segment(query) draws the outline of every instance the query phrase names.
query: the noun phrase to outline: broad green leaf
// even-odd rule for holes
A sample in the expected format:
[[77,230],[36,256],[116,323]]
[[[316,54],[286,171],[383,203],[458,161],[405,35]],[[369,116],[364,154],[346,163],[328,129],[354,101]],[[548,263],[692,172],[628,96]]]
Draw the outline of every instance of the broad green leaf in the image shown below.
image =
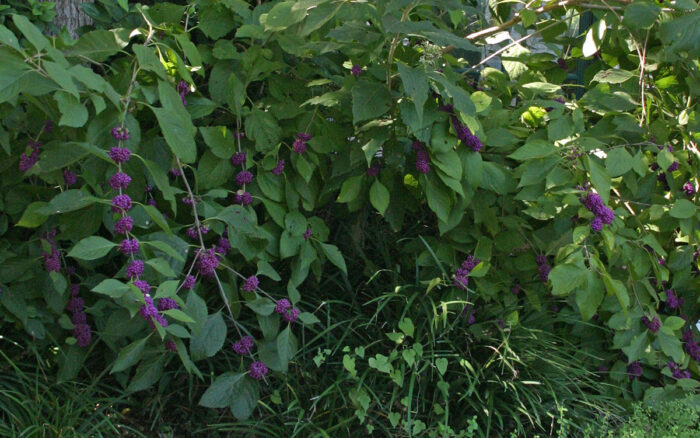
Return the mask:
[[269,112],[265,112],[255,108],[245,120],[245,131],[248,138],[255,140],[256,150],[260,152],[268,152],[274,149],[280,141],[282,131],[278,123],[275,119]]
[[128,293],[130,289],[128,285],[122,282],[115,279],[105,279],[92,289],[92,291],[101,294],[109,296],[113,298],[119,298],[123,296]]
[[582,284],[586,280],[587,270],[586,270],[579,266],[570,264],[558,264],[550,271],[549,278],[552,284],[552,294],[555,296],[565,296]]
[[200,333],[190,339],[190,352],[194,361],[210,357],[220,351],[224,344],[227,332],[226,325],[220,311],[212,315],[209,315]]
[[391,94],[385,85],[374,82],[362,81],[358,81],[352,89],[352,103],[353,123],[357,124],[362,121],[374,119],[386,113],[390,108],[392,104],[392,99]]
[[633,158],[624,147],[619,147],[609,151],[605,163],[607,169],[611,177],[621,176],[631,170],[634,164]]
[[586,288],[580,288],[576,293],[576,302],[583,321],[589,321],[597,311],[605,296],[604,285],[594,272],[588,270],[587,275]]
[[585,162],[587,163],[587,167],[590,173],[590,179],[601,198],[604,204],[608,204],[611,184],[610,176],[605,168],[601,166],[593,159],[589,156],[585,156]]
[[623,24],[633,29],[645,29],[651,27],[656,21],[661,11],[659,7],[653,3],[648,1],[636,1],[631,3],[624,9],[623,20]]
[[291,331],[291,327],[289,324],[277,337],[276,344],[277,342],[277,349],[281,363],[288,363],[294,356],[296,352],[297,347],[297,343],[296,339],[294,335]]
[[335,245],[323,243],[320,243],[322,251],[331,263],[337,267],[344,273],[347,275],[347,269],[346,264],[341,252]]
[[246,302],[246,306],[253,310],[257,314],[262,316],[266,316],[271,315],[274,311],[276,305],[273,301],[268,298],[262,297],[257,299],[253,301]]
[[336,201],[342,203],[347,203],[355,200],[359,194],[362,186],[362,180],[364,176],[360,175],[349,178],[342,184],[340,193]]
[[98,236],[90,236],[78,242],[68,254],[67,256],[82,260],[94,260],[105,256],[113,248],[117,246],[117,244],[113,242]]
[[543,140],[532,140],[519,148],[514,152],[507,156],[516,160],[523,161],[536,158],[542,158],[557,153],[558,149],[551,143]]
[[38,227],[44,223],[49,217],[39,212],[43,208],[48,205],[46,202],[41,201],[37,201],[32,203],[28,205],[19,221],[15,224],[20,227],[30,228],[34,228]]
[[387,188],[378,180],[375,180],[370,189],[370,201],[374,207],[378,210],[380,214],[384,215],[389,205],[390,194]]
[[62,115],[58,123],[60,126],[77,127],[75,128],[84,126],[88,118],[88,112],[86,106],[73,96],[63,91],[59,91],[54,94],[54,98]]
[[216,156],[222,159],[230,159],[233,154],[237,151],[236,139],[232,131],[228,130],[226,126],[209,126],[207,127],[200,127],[199,129],[210,151]]
[[422,123],[423,115],[423,108],[428,96],[429,88],[428,81],[428,77],[423,69],[419,68],[412,68],[407,66],[400,61],[398,64],[398,69],[407,95],[411,97],[415,106],[419,123]]
[[156,55],[154,49],[145,46],[143,45],[135,44],[131,46],[137,58],[139,66],[141,69],[154,72],[162,79],[166,79],[166,72],[160,60]]
[[261,16],[261,22],[265,27],[266,30],[278,31],[286,29],[286,28],[303,20],[307,13],[306,8],[294,8],[295,2],[293,1],[285,1],[275,4],[266,16],[264,22]]
[[149,334],[144,338],[137,340],[120,350],[119,354],[112,366],[110,373],[111,374],[125,370],[129,368],[138,362],[142,358],[146,343],[151,335]]
[[697,208],[691,201],[684,199],[680,199],[674,203],[669,212],[670,216],[681,219],[687,219],[692,217],[696,214]]
[[84,57],[100,62],[104,61],[111,56],[116,54],[129,43],[128,39],[122,38],[129,35],[122,34],[117,30],[113,31],[103,30],[94,30],[83,34],[73,47],[67,52],[67,56]]
[[624,70],[614,69],[610,69],[608,70],[601,70],[593,77],[592,81],[614,84],[622,83],[632,78],[638,76],[632,72]]
[[158,92],[160,97],[162,108],[152,108],[158,120],[163,135],[174,154],[186,163],[193,163],[196,159],[196,146],[194,140],[196,129],[192,123],[190,116],[183,105],[179,95],[171,85],[163,81],[159,81],[158,86]]

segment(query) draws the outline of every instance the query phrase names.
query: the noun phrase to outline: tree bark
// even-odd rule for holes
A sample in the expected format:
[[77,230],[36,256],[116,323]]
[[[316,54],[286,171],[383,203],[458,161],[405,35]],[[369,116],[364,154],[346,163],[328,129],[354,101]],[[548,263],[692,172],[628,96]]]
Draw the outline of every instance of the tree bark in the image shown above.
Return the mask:
[[[90,17],[83,13],[79,6],[82,3],[93,3],[93,0],[54,0],[56,16],[53,21],[55,25],[59,28],[65,27],[73,39],[77,39],[77,29],[82,26],[92,24]],[[44,2],[49,0],[40,0]]]

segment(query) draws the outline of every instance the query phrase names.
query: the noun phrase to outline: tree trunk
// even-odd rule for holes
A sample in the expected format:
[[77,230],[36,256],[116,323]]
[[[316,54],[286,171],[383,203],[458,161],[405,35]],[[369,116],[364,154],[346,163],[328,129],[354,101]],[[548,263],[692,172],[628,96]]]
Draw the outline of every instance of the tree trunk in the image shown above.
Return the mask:
[[[73,39],[77,38],[77,29],[82,26],[92,24],[90,17],[83,13],[79,6],[82,3],[93,3],[93,0],[55,0],[55,6],[56,16],[53,21],[56,26],[60,28],[65,27]],[[44,2],[49,0],[40,0]]]

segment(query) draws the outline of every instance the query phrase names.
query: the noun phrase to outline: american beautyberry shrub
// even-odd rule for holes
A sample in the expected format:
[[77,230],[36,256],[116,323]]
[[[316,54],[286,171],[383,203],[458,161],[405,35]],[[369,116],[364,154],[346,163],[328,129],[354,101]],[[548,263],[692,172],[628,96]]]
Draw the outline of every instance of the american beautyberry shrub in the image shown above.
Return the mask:
[[[62,377],[74,376],[86,358],[66,309],[68,284],[79,284],[92,337],[90,343],[126,382],[161,373],[161,361],[149,368],[143,358],[174,353],[189,373],[199,374],[198,363],[217,354],[235,357],[237,369],[217,376],[201,403],[208,407],[233,407],[215,394],[236,392],[256,401],[262,383],[287,370],[297,346],[298,322],[312,321],[300,292],[332,274],[360,281],[365,267],[347,266],[337,244],[361,233],[367,217],[383,221],[395,235],[390,264],[410,262],[421,282],[440,286],[441,300],[473,302],[464,317],[484,305],[513,309],[500,325],[517,324],[522,310],[557,308],[568,322],[561,329],[591,351],[585,360],[592,371],[603,365],[637,398],[661,381],[670,361],[697,377],[694,324],[698,317],[697,111],[691,83],[698,46],[691,38],[693,13],[664,11],[663,24],[654,8],[644,8],[647,20],[620,20],[623,15],[598,10],[593,28],[626,35],[591,47],[590,38],[567,39],[567,68],[582,57],[589,62],[582,87],[569,87],[559,54],[531,56],[526,45],[516,45],[500,71],[468,60],[485,40],[463,33],[474,20],[456,15],[449,4],[380,2],[351,6],[323,2],[304,11],[280,1],[253,3],[197,1],[187,16],[134,4],[117,16],[104,9],[103,29],[82,35],[74,46],[47,38],[25,17],[3,15],[0,114],[1,175],[0,270],[2,317],[40,342],[57,339]],[[467,291],[451,277],[466,253],[481,260],[481,266],[469,271]],[[252,358],[223,346],[247,336],[257,339]],[[557,48],[567,26],[555,26],[541,32],[545,42]],[[653,314],[662,326],[654,333],[640,321]],[[627,367],[637,362],[645,373],[628,380]],[[463,314],[463,303],[446,306],[450,318]],[[652,54],[654,68],[641,68],[642,53]],[[158,309],[159,300],[168,298],[180,308]],[[254,403],[235,414],[249,416]],[[255,289],[246,281],[252,275],[259,279]],[[630,44],[648,50],[630,54]],[[595,194],[601,202],[581,203]]]

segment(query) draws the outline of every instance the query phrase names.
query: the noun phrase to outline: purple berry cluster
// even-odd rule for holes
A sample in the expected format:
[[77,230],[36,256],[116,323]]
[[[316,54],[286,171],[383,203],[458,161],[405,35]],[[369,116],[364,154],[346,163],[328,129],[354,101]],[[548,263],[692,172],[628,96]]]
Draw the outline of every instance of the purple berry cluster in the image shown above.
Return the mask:
[[42,233],[41,238],[49,244],[51,251],[46,253],[42,245],[42,256],[44,261],[46,272],[59,272],[61,268],[59,257],[59,253],[54,240],[56,235],[56,229],[52,229],[47,232]]
[[429,157],[428,153],[423,143],[419,141],[414,141],[412,144],[412,148],[416,154],[416,161],[415,166],[417,171],[423,174],[426,174],[430,172]]
[[375,162],[371,166],[366,169],[366,174],[371,177],[375,177],[379,175],[381,169],[381,165],[380,164]]
[[196,280],[194,276],[188,274],[183,282],[182,287],[187,290],[191,290],[194,288]]
[[453,283],[458,289],[466,290],[469,282],[468,276],[470,273],[482,260],[475,258],[471,255],[469,255],[459,268],[457,268],[454,275],[454,279]]
[[552,268],[548,263],[546,255],[538,255],[536,258],[536,262],[538,266],[538,274],[541,282],[546,283],[548,280],[549,273],[550,273]]
[[261,380],[267,375],[269,371],[267,367],[264,363],[260,361],[256,361],[251,364],[249,369],[249,373],[250,377],[256,380]]
[[23,173],[25,173],[38,162],[40,150],[42,143],[38,141],[35,141],[30,139],[28,143],[28,147],[29,155],[26,151],[20,155],[19,170]]
[[87,323],[86,315],[84,312],[84,300],[79,297],[79,285],[75,284],[71,284],[69,288],[71,297],[68,301],[65,309],[72,314],[71,320],[74,326],[73,330],[73,334],[77,341],[77,344],[81,347],[86,347],[90,344],[91,338],[91,328]]
[[275,168],[272,169],[272,173],[276,175],[280,175],[283,173],[285,164],[285,160],[284,159],[280,159],[277,163],[275,167]]
[[667,297],[666,300],[666,304],[669,309],[678,309],[682,307],[684,303],[684,299],[678,296],[673,289],[666,289],[665,292]]
[[603,224],[611,224],[615,218],[613,210],[604,205],[600,196],[596,193],[591,192],[579,199],[591,213],[592,212],[595,216],[591,224],[592,231],[597,232],[602,231]]
[[692,331],[688,330],[683,332],[683,348],[686,353],[695,361],[700,362],[700,346],[694,339]]
[[661,323],[659,319],[655,316],[651,319],[650,319],[645,315],[646,316],[642,316],[641,320],[644,325],[653,333],[657,333],[661,327]]
[[479,152],[483,146],[480,139],[474,134],[473,134],[469,128],[461,123],[455,113],[453,104],[439,106],[439,110],[449,113],[450,115],[451,124],[454,130],[456,135],[461,142],[475,152]]
[[309,225],[305,231],[303,235],[303,238],[306,240],[308,240],[313,234],[311,227]]
[[252,200],[252,196],[249,192],[242,190],[244,189],[239,189],[234,196],[234,202],[237,204],[245,206],[251,204],[253,199]]
[[139,310],[141,317],[148,322],[152,329],[155,327],[154,319],[158,323],[163,327],[167,327],[169,322],[159,313],[159,309],[155,305],[150,293],[151,286],[145,280],[137,280],[132,283],[142,292],[145,303]]
[[239,166],[245,164],[246,160],[246,153],[244,152],[237,152],[232,155],[231,160],[232,164],[235,166]]
[[179,94],[183,105],[184,106],[188,105],[187,104],[186,100],[186,96],[189,92],[189,85],[183,80],[182,80],[178,83],[177,90]]
[[689,379],[690,377],[690,371],[681,369],[679,365],[675,364],[672,360],[667,363],[667,367],[671,370],[672,376],[674,378],[678,380],[681,379]]
[[246,292],[253,292],[258,289],[259,284],[259,280],[256,275],[251,275],[253,276],[248,277],[242,286],[241,289]]
[[203,250],[199,250],[199,254],[197,262],[197,266],[200,274],[204,277],[210,277],[214,275],[215,271],[219,265],[219,259],[215,252],[214,248]]
[[117,141],[121,142],[129,140],[130,136],[128,131],[129,130],[124,127],[117,126],[112,129],[112,135]]
[[295,322],[298,318],[300,311],[296,308],[292,306],[288,299],[284,298],[277,301],[275,308],[275,312],[281,315],[286,322],[291,323]]
[[77,176],[74,172],[69,169],[64,169],[63,173],[64,183],[66,187],[69,187],[73,185],[77,182]]
[[313,137],[309,134],[301,132],[297,133],[297,137],[293,143],[292,148],[294,152],[298,154],[302,154],[306,151],[307,147],[307,142]]
[[243,336],[240,340],[233,343],[232,346],[234,352],[240,355],[245,355],[250,354],[254,346],[254,339],[250,336]]
[[642,376],[643,370],[641,365],[639,361],[635,361],[627,365],[626,369],[630,380],[637,379],[638,379]]
[[356,77],[359,77],[362,73],[362,68],[360,65],[354,64],[351,69],[351,74]]
[[688,181],[683,185],[682,190],[685,194],[687,197],[691,198],[695,195],[696,191],[696,189],[692,183],[693,182]]

